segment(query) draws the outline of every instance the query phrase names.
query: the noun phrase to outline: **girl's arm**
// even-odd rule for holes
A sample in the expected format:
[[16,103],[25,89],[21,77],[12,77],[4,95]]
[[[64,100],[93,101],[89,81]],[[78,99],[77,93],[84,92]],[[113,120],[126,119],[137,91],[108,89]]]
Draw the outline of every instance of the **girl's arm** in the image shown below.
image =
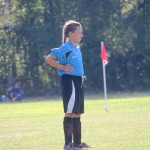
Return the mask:
[[58,69],[65,70],[63,71],[70,72],[74,70],[74,68],[69,64],[63,65],[57,62],[56,57],[51,55],[49,55],[45,58],[47,59],[45,60],[47,64],[48,64]]

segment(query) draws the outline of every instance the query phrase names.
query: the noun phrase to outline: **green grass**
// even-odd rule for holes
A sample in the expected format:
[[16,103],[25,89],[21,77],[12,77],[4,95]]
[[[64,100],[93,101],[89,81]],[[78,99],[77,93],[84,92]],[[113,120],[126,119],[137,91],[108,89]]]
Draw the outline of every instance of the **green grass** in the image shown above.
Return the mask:
[[[137,97],[135,96],[122,98],[121,96],[117,99],[113,98],[108,100],[108,107],[109,111],[107,112],[104,111],[104,101],[96,96],[94,97],[90,96],[85,98],[85,114],[81,117],[82,123],[82,140],[94,146],[93,150],[150,150],[150,96],[144,96],[144,95]],[[20,103],[0,103],[0,150],[62,150],[63,148],[64,141],[62,125],[63,119],[63,108],[61,99],[54,100],[50,100],[42,99],[45,101],[36,101],[35,99],[31,102],[27,101]]]

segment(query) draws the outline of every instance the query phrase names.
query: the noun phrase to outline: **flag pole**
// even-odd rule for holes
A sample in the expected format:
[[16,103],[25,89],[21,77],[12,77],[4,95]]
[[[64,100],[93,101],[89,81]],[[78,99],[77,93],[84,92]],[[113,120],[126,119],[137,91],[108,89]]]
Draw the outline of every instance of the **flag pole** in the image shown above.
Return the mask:
[[105,105],[105,111],[108,111],[107,96],[107,92],[106,81],[106,76],[105,65],[103,61],[102,65],[103,63],[103,79],[104,87],[104,91]]
[[103,77],[104,91],[105,105],[105,111],[108,112],[107,96],[107,92],[106,81],[106,74],[105,67],[108,62],[108,60],[105,47],[104,44],[104,42],[101,42],[101,56],[100,56],[102,59],[103,73]]

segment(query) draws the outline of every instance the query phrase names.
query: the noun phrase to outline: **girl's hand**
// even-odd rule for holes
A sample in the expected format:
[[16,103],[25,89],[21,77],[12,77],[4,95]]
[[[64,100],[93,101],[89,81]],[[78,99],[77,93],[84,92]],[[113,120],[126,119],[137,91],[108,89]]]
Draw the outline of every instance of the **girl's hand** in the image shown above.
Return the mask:
[[68,64],[64,66],[64,71],[69,72],[71,72],[75,69],[69,64]]

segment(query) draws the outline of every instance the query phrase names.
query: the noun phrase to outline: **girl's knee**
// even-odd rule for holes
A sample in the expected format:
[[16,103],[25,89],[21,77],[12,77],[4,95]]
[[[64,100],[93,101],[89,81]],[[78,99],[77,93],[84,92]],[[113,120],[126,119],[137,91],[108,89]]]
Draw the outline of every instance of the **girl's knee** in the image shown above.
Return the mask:
[[73,117],[74,118],[79,118],[80,116],[80,114],[75,114],[74,112]]
[[77,118],[81,116],[80,114],[72,113],[65,113],[65,117]]
[[69,117],[73,118],[73,114],[71,113],[65,113],[65,117]]

